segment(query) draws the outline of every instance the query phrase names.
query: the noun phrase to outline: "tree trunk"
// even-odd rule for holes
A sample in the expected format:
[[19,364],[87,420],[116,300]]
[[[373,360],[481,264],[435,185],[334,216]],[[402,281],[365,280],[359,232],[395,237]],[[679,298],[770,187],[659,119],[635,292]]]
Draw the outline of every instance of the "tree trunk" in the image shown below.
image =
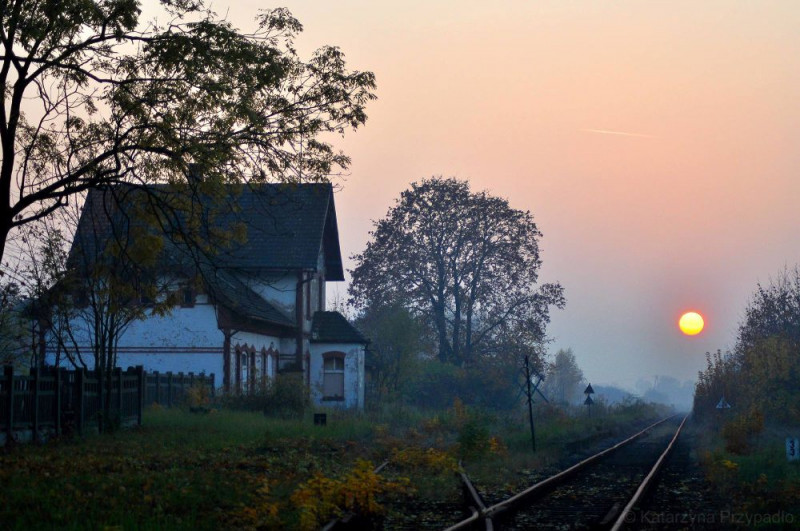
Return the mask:
[[[0,213],[0,262],[4,258],[5,254],[4,255],[5,246],[11,227],[12,220],[7,207],[3,207]],[[1,197],[0,201],[2,201]],[[4,195],[8,194],[1,194]]]

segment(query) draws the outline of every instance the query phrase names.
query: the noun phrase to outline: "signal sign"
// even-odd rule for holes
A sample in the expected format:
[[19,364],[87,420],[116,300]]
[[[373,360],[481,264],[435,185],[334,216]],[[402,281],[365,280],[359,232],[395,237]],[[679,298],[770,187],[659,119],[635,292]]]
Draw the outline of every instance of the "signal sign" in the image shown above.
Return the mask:
[[800,441],[796,438],[786,437],[786,453],[787,461],[795,461],[800,460]]

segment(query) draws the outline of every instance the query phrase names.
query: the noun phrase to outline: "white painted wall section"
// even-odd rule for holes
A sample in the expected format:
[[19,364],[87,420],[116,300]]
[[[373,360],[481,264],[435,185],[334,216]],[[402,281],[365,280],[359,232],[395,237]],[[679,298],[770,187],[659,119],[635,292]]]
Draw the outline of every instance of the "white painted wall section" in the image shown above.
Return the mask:
[[[364,345],[355,343],[311,343],[310,377],[312,402],[318,406],[362,409],[364,406]],[[323,401],[322,386],[324,376],[323,355],[330,352],[341,352],[345,354],[344,373],[344,401]]]

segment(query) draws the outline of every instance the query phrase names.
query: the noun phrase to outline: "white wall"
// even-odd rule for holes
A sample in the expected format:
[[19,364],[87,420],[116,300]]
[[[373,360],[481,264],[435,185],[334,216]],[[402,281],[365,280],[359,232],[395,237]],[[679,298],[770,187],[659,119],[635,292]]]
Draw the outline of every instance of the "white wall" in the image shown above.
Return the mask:
[[[342,344],[338,343],[311,343],[311,358],[310,377],[312,401],[318,406],[351,408],[364,409],[364,345],[353,343]],[[341,352],[345,353],[344,392],[344,402],[332,402],[322,401],[323,363],[323,354],[328,352]]]
[[[144,320],[132,322],[119,339],[118,358],[118,367],[125,368],[142,364],[147,371],[174,372],[214,373],[217,385],[222,385],[223,369],[223,351],[224,335],[218,328],[214,307],[209,304],[197,304],[190,308],[175,307],[168,316],[152,316]],[[75,318],[72,324],[82,355],[89,367],[93,369],[92,344],[90,330],[82,318]],[[54,363],[55,349],[53,341],[49,341],[47,357],[47,363]]]

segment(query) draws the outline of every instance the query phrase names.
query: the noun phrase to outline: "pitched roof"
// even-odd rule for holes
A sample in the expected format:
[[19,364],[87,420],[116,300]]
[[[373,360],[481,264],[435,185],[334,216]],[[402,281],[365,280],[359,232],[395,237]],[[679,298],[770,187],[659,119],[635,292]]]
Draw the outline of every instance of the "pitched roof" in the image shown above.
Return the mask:
[[[319,252],[324,249],[326,279],[333,281],[344,279],[332,185],[328,183],[279,184],[227,184],[225,197],[200,197],[200,208],[212,214],[204,216],[217,227],[230,228],[240,225],[246,229],[246,239],[240,243],[230,238],[228,249],[219,248],[213,259],[216,268],[256,271],[269,270],[319,270]],[[78,245],[85,251],[82,255],[94,257],[114,235],[116,231],[127,231],[130,223],[128,214],[133,210],[133,205],[145,203],[148,192],[164,197],[176,193],[163,184],[151,187],[147,190],[119,185],[104,190],[94,189],[89,192],[79,223],[71,256]]]
[[311,342],[340,343],[357,343],[366,344],[369,342],[343,315],[338,312],[332,311],[316,311],[313,316],[311,332]]

